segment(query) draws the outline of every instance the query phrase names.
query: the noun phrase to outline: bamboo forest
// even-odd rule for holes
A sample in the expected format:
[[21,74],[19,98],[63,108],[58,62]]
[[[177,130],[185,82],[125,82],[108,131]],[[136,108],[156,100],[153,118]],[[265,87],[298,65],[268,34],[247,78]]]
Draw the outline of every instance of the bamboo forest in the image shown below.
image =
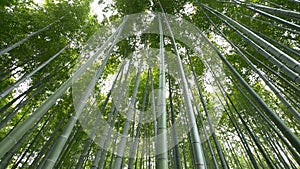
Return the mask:
[[31,169],[89,169],[183,169],[300,169],[300,0],[1,0],[0,5],[0,169],[26,168]]

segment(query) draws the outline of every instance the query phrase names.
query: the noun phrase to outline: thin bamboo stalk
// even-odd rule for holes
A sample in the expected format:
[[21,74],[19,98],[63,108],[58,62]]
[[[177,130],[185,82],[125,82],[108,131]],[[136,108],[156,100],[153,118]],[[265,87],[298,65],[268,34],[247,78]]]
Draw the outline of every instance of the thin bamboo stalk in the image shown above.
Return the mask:
[[[52,168],[55,164],[56,161],[60,154],[62,150],[62,149],[71,133],[72,129],[74,128],[75,124],[81,113],[85,105],[85,103],[93,89],[95,85],[95,84],[100,77],[102,73],[107,61],[104,61],[101,65],[99,69],[97,70],[96,74],[89,84],[86,91],[85,90],[85,94],[83,98],[81,98],[79,105],[76,107],[75,108],[76,110],[72,116],[69,121],[64,128],[60,136],[56,141],[54,144],[56,146],[51,149],[49,156],[46,161],[42,168]],[[109,51],[106,57],[104,57],[108,59],[111,52],[113,45],[109,50]],[[117,78],[114,80],[113,87],[115,83]],[[119,72],[119,74],[122,69],[122,67]]]
[[[174,127],[173,129],[172,136],[173,145],[171,146],[174,146],[174,155],[175,167],[172,167],[176,169],[180,169],[182,168],[181,163],[180,153],[178,143],[178,138],[176,130],[175,119],[175,114],[173,102],[172,93],[172,87],[170,74],[169,70],[170,68],[168,64],[168,76],[169,94],[170,107],[171,115],[171,121]],[[174,145],[175,143],[175,147]]]
[[[188,87],[187,82],[183,68],[181,59],[178,52],[175,42],[174,36],[165,13],[162,13],[163,16],[169,32],[171,37],[171,42],[176,55],[177,60],[179,67],[179,72],[182,82],[183,91],[185,106],[187,107],[187,111],[190,124],[192,126],[191,131],[191,137],[195,152],[195,167],[198,168],[202,169],[206,168],[205,163],[205,159],[204,157],[200,139],[199,132],[194,114],[193,113],[193,109],[192,104],[190,98],[189,94],[188,96],[189,91]],[[163,8],[159,2],[162,11],[164,12]]]
[[[225,112],[228,116],[230,121],[233,125],[238,135],[241,140],[243,146],[246,151],[246,152],[249,157],[252,164],[254,168],[258,169],[259,167],[256,161],[255,157],[250,148],[252,146],[248,144],[252,143],[251,142],[246,140],[245,134],[239,126],[239,124],[235,117],[232,109],[226,98],[225,93],[226,95],[226,91],[221,83],[219,79],[214,72],[209,64],[207,64],[208,67],[214,78],[217,82],[217,87],[219,88],[221,95],[223,98],[225,102],[225,104],[221,101],[220,97],[218,94],[216,95],[221,104],[224,109]],[[212,85],[211,82],[207,82],[211,85]],[[203,33],[202,36],[204,36]],[[228,77],[230,77],[229,75]]]
[[255,33],[259,35],[263,38],[278,46],[282,47],[284,49],[288,52],[289,52],[294,55],[298,57],[299,59],[300,57],[300,53],[296,50],[285,45],[275,40],[270,37],[269,37],[266,35],[257,31],[258,30],[254,30],[253,28],[248,27],[246,28],[250,29]]
[[87,155],[89,147],[91,146],[92,142],[94,139],[96,135],[96,129],[98,126],[102,115],[105,110],[106,107],[108,102],[117,80],[120,74],[121,74],[121,77],[118,84],[119,86],[121,81],[122,80],[124,64],[126,62],[124,62],[121,67],[115,79],[107,96],[95,121],[95,123],[92,129],[90,135],[89,133],[89,138],[85,145],[83,152],[80,157],[78,162],[76,166],[76,169],[78,169],[82,167],[84,160],[84,159]]
[[[246,49],[238,48],[241,50],[245,53],[253,60],[261,65],[267,70],[271,73],[276,76],[286,85],[288,85],[288,86],[293,92],[294,90],[296,94],[299,93],[300,93],[300,89],[298,89],[298,87],[291,82],[286,79],[286,78],[279,74],[274,70],[272,69],[264,63],[245,50]],[[273,84],[275,84],[274,82]]]
[[[282,132],[284,136],[288,139],[293,146],[294,147],[290,147],[290,145],[286,142],[285,138],[283,138],[279,132],[276,133],[280,136],[281,136],[282,139],[289,148],[296,160],[299,160],[299,156],[294,150],[295,148],[298,152],[299,151],[297,145],[299,144],[299,140],[296,139],[294,135],[290,130],[291,129],[287,128],[280,118],[271,110],[268,107],[267,109],[267,105],[257,96],[254,95],[258,95],[252,90],[251,92],[251,87],[247,85],[247,84],[234,69],[226,59],[212,44],[207,38],[206,40],[211,46],[218,54],[218,55],[221,59],[234,75],[234,76],[238,78],[236,79],[240,82],[247,92],[251,93],[250,94],[261,108],[265,111],[267,115],[275,124]],[[269,123],[269,127],[270,125],[276,132],[277,130],[276,129],[273,125]],[[203,35],[201,36],[205,37],[201,31],[197,28],[196,29]],[[268,120],[263,116],[265,115],[261,114],[264,118],[264,120],[268,122]]]
[[117,151],[117,156],[114,165],[114,169],[120,169],[122,165],[123,157],[125,150],[127,142],[128,133],[130,128],[130,118],[131,120],[135,109],[136,101],[136,96],[138,91],[138,87],[140,82],[140,77],[142,70],[142,64],[144,59],[144,55],[143,54],[137,75],[133,93],[131,99],[126,118],[123,130],[122,135]]
[[4,49],[0,50],[0,56],[19,46],[31,38],[35,36],[48,29],[57,22],[64,18],[64,16],[61,17],[57,20],[51,23],[45,27],[39,30],[28,35],[28,36],[14,44]]
[[209,128],[211,132],[213,139],[215,143],[218,154],[220,158],[223,169],[227,169],[228,166],[227,163],[225,159],[222,151],[218,140],[216,136],[214,128],[211,121],[210,115],[209,115],[207,107],[205,102],[204,97],[199,85],[197,78],[196,72],[195,72],[193,64],[190,58],[189,54],[187,54],[191,68],[194,78],[197,89],[200,96],[200,99],[204,110],[207,118],[207,120],[209,124]]
[[140,137],[141,127],[142,123],[141,123],[143,119],[144,115],[145,108],[148,91],[148,88],[149,74],[150,73],[148,69],[148,73],[146,81],[146,85],[144,91],[143,101],[142,106],[142,111],[140,113],[139,117],[139,121],[135,138],[132,143],[131,147],[130,148],[128,164],[128,169],[132,169],[133,167],[133,165],[134,159],[136,155],[136,151],[138,144],[139,146]]
[[53,60],[57,57],[68,48],[71,44],[81,33],[83,29],[83,27],[67,44],[54,55],[38,67],[35,70],[28,74],[23,76],[23,77],[16,82],[14,83],[10,86],[2,91],[1,90],[0,99],[1,99],[8,95],[11,91],[17,87],[25,81],[29,79],[35,74],[43,68]]
[[[57,73],[64,69],[67,69],[68,67],[64,65],[61,65],[60,69],[57,65],[55,68],[55,71],[52,73],[56,75],[55,76],[49,75],[42,79],[32,86],[26,91],[21,94],[10,102],[0,109],[0,114],[2,114],[3,112],[3,116],[1,117],[0,128],[1,128],[10,121],[13,117],[18,111],[19,110],[26,105],[26,103],[30,102],[32,98],[43,90],[48,84],[51,85],[50,83],[53,81],[55,81],[54,77],[58,76],[57,78],[61,77],[62,75]],[[4,110],[5,111],[12,105],[17,101],[20,102],[14,107],[6,113],[4,115]],[[20,101],[20,97],[23,96],[23,97]],[[76,59],[72,60],[75,61],[75,60]],[[14,125],[17,126],[17,124]]]
[[[107,134],[101,138],[97,153],[95,159],[94,159],[92,168],[103,168],[104,164],[104,159],[106,155],[107,151],[106,149],[101,149],[103,148],[100,146],[104,145],[103,147],[108,147],[109,144],[111,139],[111,135],[113,128],[115,125],[116,120],[120,106],[122,98],[123,99],[125,87],[126,87],[127,81],[129,74],[130,68],[132,61],[132,59],[130,59],[128,66],[128,70],[127,70],[123,84],[121,90],[118,90],[118,92],[116,92],[114,98],[117,98],[118,95],[118,100],[117,105],[113,105],[113,106],[110,111],[110,115],[108,119],[109,122],[111,122],[111,126],[114,126],[108,128],[108,126],[105,127],[103,134]],[[119,126],[119,122],[118,120],[118,124]],[[121,85],[117,86],[120,87],[120,86]]]
[[266,154],[264,149],[261,143],[258,139],[250,129],[246,122],[245,121],[242,117],[241,115],[234,104],[233,103],[233,102],[229,96],[227,94],[227,97],[229,101],[233,107],[238,116],[242,123],[243,124],[250,135],[250,136],[253,140],[260,151],[265,159],[267,163],[270,168],[274,169],[275,167],[271,160],[269,158],[267,154]]
[[300,32],[289,28],[280,26],[275,24],[268,21],[266,21],[261,19],[255,18],[257,17],[250,16],[246,14],[240,14],[242,15],[249,19],[254,20],[258,22],[262,23],[266,25],[273,26],[271,27],[277,28],[284,31],[287,31],[291,33],[300,34]]
[[48,151],[49,146],[50,148],[51,143],[55,138],[57,134],[61,128],[64,124],[64,123],[67,118],[71,113],[72,109],[70,109],[64,116],[57,125],[54,130],[51,134],[49,138],[44,145],[34,160],[31,164],[30,167],[35,168],[37,168],[37,166],[39,162],[39,161],[42,157],[43,156],[45,155],[46,151]]
[[166,99],[165,92],[166,94],[165,79],[165,71],[164,46],[164,42],[163,44],[164,38],[163,29],[160,15],[158,15],[159,28],[160,36],[160,48],[159,52],[160,60],[160,64],[159,85],[159,90],[157,106],[157,111],[160,115],[161,116],[157,116],[157,134],[156,151],[156,164],[158,169],[164,169],[168,168],[168,151],[167,149],[168,145],[167,138],[167,134],[166,115],[167,117],[166,110]]
[[[35,122],[43,116],[47,111],[56,101],[59,97],[63,95],[65,91],[69,88],[72,83],[72,81],[78,77],[82,72],[86,70],[89,65],[93,63],[99,53],[106,48],[106,46],[111,39],[116,35],[114,34],[100,47],[99,52],[98,52],[92,57],[80,68],[76,71],[74,75],[70,78],[55,91],[38,109],[19,126],[0,142],[0,147],[4,147],[3,148],[0,152],[0,158],[2,158],[12,147],[13,149],[13,145],[17,143],[26,132],[27,131],[33,126]],[[120,29],[123,28],[126,18],[125,19],[116,32],[120,32]],[[107,57],[103,63],[108,60],[108,57]]]
[[247,63],[259,76],[270,88],[273,92],[278,98],[286,107],[289,111],[294,116],[296,120],[300,123],[300,115],[298,111],[283,97],[281,93],[267,78],[260,70],[256,68],[256,67],[239,49],[234,43],[227,38],[224,34],[212,21],[206,13],[204,13],[209,20],[220,34],[237,52],[242,58],[243,60],[247,62]]
[[259,4],[253,3],[248,3],[247,6],[249,6],[262,9],[263,10],[271,13],[278,14],[292,18],[296,18],[300,19],[300,13],[296,11],[289,10],[283,9],[274,8]]
[[[300,63],[282,51],[259,36],[255,34],[255,33],[245,27],[241,24],[235,21],[229,17],[209,7],[205,5],[203,5],[205,9],[209,10],[210,11],[214,14],[216,13],[221,16],[225,19],[232,24],[241,31],[256,41],[256,42],[267,50],[275,56],[277,57],[285,63],[286,63],[288,67],[295,71],[295,72],[299,74],[300,72]],[[296,76],[296,80],[300,76]]]
[[[31,142],[27,144],[29,145],[26,150],[22,152],[22,155],[18,158],[17,162],[16,160],[15,162],[11,168],[14,169],[12,168],[17,168],[22,161],[24,161],[25,155],[27,155],[27,157],[26,161],[22,164],[26,164],[26,162],[29,159],[30,155],[28,155],[27,154],[34,144],[35,143],[38,141],[38,138],[42,131],[45,127],[47,125],[48,121],[52,116],[54,114],[50,114],[42,125],[40,129],[39,129],[37,133],[34,137],[33,140],[29,141]],[[31,155],[33,151],[32,149],[31,153]]]

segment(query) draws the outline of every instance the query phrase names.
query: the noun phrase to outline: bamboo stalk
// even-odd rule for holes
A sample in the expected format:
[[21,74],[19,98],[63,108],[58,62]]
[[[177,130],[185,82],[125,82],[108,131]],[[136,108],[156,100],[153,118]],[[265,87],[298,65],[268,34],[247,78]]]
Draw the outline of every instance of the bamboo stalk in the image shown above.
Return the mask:
[[[209,9],[208,10],[213,12],[213,14],[216,13],[220,15],[221,16],[236,27],[237,28],[244,33],[249,36],[256,41],[256,42],[267,50],[274,55],[287,64],[287,66],[299,74],[300,72],[300,63],[282,51],[259,36],[257,35],[253,32],[245,27],[241,24],[235,21],[229,17],[209,7],[205,5],[203,5],[205,9]],[[295,81],[300,76],[296,76],[296,77]]]
[[256,68],[256,67],[239,49],[235,44],[226,37],[223,33],[211,20],[208,16],[204,13],[212,24],[213,24],[216,29],[221,35],[237,52],[242,58],[243,60],[247,62],[247,63],[259,76],[270,88],[273,92],[278,98],[286,107],[299,123],[300,123],[300,115],[298,111],[282,96],[280,91],[274,86],[260,70]]
[[[85,65],[84,65],[76,71],[76,73],[57,89],[40,107],[29,117],[19,126],[14,130],[5,138],[0,142],[0,147],[4,147],[3,148],[0,152],[0,158],[1,158],[12,148],[14,144],[18,142],[25,133],[33,126],[35,122],[39,120],[56,101],[70,86],[71,85],[73,80],[77,78],[90,64],[92,64],[95,59],[96,59],[97,55],[95,55],[89,59],[86,63]],[[114,37],[114,33],[99,50],[100,51],[104,50],[106,46],[106,44]],[[117,32],[123,27],[126,20],[125,18],[125,20],[120,26]],[[106,61],[109,60],[107,56]]]
[[167,138],[166,111],[166,99],[165,92],[166,94],[165,77],[165,71],[164,46],[164,42],[163,44],[164,38],[163,29],[160,15],[158,15],[159,28],[160,36],[160,48],[159,52],[160,60],[160,64],[159,85],[159,91],[157,105],[157,111],[160,115],[161,116],[157,116],[157,134],[156,151],[156,159],[157,163],[156,164],[158,169],[164,169],[168,168],[168,153],[167,146],[168,148]]
[[253,3],[248,3],[245,5],[249,6],[262,9],[263,10],[271,13],[278,14],[292,18],[296,18],[300,19],[300,14],[299,12],[285,9],[274,8],[259,4]]
[[114,169],[119,169],[122,167],[122,163],[124,154],[126,147],[128,134],[130,127],[130,118],[131,120],[135,109],[136,101],[136,96],[138,91],[138,87],[140,82],[140,76],[142,71],[142,67],[144,58],[144,54],[142,57],[142,58],[137,75],[133,93],[131,99],[126,118],[122,134],[121,140],[118,147],[117,152],[117,156],[114,165]]
[[[191,132],[191,136],[195,152],[195,167],[198,168],[202,169],[206,168],[205,163],[205,159],[204,157],[200,139],[199,132],[194,114],[193,115],[193,110],[190,98],[189,94],[188,96],[189,91],[188,87],[187,82],[183,68],[181,59],[177,50],[173,33],[172,32],[172,31],[166,16],[163,12],[162,16],[163,15],[166,25],[171,37],[171,42],[176,55],[177,60],[179,67],[179,72],[182,82],[183,92],[185,105],[187,108],[188,116],[191,127],[192,125]],[[160,3],[160,7],[164,13],[163,8]]]
[[39,30],[28,35],[28,36],[14,44],[4,49],[0,50],[0,56],[4,54],[21,45],[28,40],[33,37],[36,36],[42,32],[48,29],[57,22],[64,18],[64,16],[61,17],[57,20],[51,23],[45,27]]

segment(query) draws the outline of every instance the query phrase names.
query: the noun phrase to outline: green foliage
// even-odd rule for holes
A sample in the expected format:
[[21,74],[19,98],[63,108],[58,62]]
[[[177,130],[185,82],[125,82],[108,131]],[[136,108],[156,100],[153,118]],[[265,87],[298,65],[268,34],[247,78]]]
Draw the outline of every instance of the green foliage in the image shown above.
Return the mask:
[[[3,49],[27,37],[32,33],[50,25],[50,27],[0,57],[0,87],[2,91],[36,69],[57,53],[73,39],[72,43],[56,58],[28,79],[22,87],[17,87],[5,97],[0,99],[0,140],[9,139],[8,135],[26,120],[68,79],[72,76],[75,66],[80,60],[80,52],[87,41],[99,27],[108,25],[108,22],[98,23],[96,17],[90,14],[90,4],[93,0],[46,0],[44,5],[39,6],[32,0],[1,0],[0,5],[0,49]],[[238,27],[230,26],[216,14],[208,10],[204,4],[222,13],[241,24],[284,52],[289,56],[299,62],[299,31],[272,19],[259,14],[247,7],[247,3],[252,3],[299,12],[300,8],[297,2],[276,0],[250,0],[238,5],[234,1],[186,0],[163,0],[159,1],[135,0],[115,0],[112,8],[106,9],[106,11],[114,9],[118,12],[110,17],[111,21],[119,20],[121,16],[149,11],[161,12],[160,3],[165,12],[190,21],[202,31],[224,57],[270,109],[299,140],[300,125],[288,106],[281,101],[276,94],[256,72],[257,67],[294,109],[299,112],[300,87],[298,83],[253,47],[245,39],[257,40],[252,36],[237,33]],[[255,160],[261,168],[267,168],[267,158],[278,168],[299,168],[299,147],[295,147],[293,143],[286,139],[286,135],[268,115],[253,95],[249,93],[211,47],[207,47],[202,57],[185,48],[185,44],[176,41],[178,48],[188,50],[190,57],[189,61],[186,51],[179,55],[188,70],[184,70],[186,74],[193,68],[203,96],[203,104],[198,90],[193,86],[191,92],[195,98],[194,107],[199,105],[199,112],[194,110],[200,134],[207,167],[213,169],[217,165],[221,168],[221,158],[218,151],[223,151],[228,168],[252,168]],[[75,112],[71,93],[74,88],[69,88],[42,117],[35,122],[33,127],[29,128],[20,140],[14,140],[15,145],[1,157],[0,168],[36,168],[45,162],[48,155],[62,131]],[[95,86],[97,108],[101,109],[109,92],[103,92],[106,80],[116,74],[125,60],[129,60],[134,52],[146,43],[151,49],[159,49],[159,36],[154,34],[144,34],[140,36],[133,36],[118,42],[111,53],[99,82],[104,86]],[[74,168],[90,137],[77,121],[53,168]],[[184,139],[179,142],[180,159],[183,167],[191,168],[195,165],[195,151],[191,134],[184,132]],[[151,114],[151,87],[145,92],[146,82],[149,77],[148,68],[143,68],[136,98],[136,108],[142,111],[143,101],[146,93],[145,112]],[[187,112],[184,104],[181,80],[171,77],[170,81],[171,87],[175,119],[179,120],[180,115]],[[110,118],[115,114],[110,114],[115,103],[110,99],[102,114],[104,120],[112,119],[108,124],[121,134],[126,123],[125,113],[128,105],[123,105],[115,119]],[[117,158],[112,152],[105,152],[101,150],[96,142],[92,142],[84,159],[84,168],[89,168],[93,165],[97,151],[104,154],[105,168],[109,168]],[[141,132],[138,137],[143,138],[153,137],[155,133],[155,122],[140,124]],[[133,94],[137,71],[129,75],[127,94],[121,102],[126,102]],[[243,52],[248,59],[254,64],[255,68],[250,67],[237,51],[228,43],[218,29]],[[151,70],[154,90],[159,88],[159,69],[153,64]],[[146,159],[138,158],[135,163],[136,167],[154,165],[156,158],[150,157]],[[153,150],[151,142],[139,142],[137,156],[141,157],[144,150]],[[167,114],[167,128],[172,126],[170,95],[166,97]],[[300,20],[274,12],[268,13],[299,25]],[[135,120],[131,125],[128,136],[137,137],[137,124]],[[174,148],[168,151],[169,166],[175,167]],[[166,41],[164,45],[166,51],[175,54],[169,37],[164,37]],[[118,142],[111,136],[100,135],[102,139],[111,137],[110,147],[116,146]],[[96,114],[92,114],[87,125],[92,126],[96,120]],[[217,142],[211,137],[214,132],[222,150],[218,149]],[[261,47],[272,54],[271,56],[281,61],[269,51],[271,47]],[[187,5],[195,10],[187,15]],[[123,167],[127,165],[129,158],[125,157]],[[208,123],[208,118],[212,118],[212,128]],[[204,129],[209,133],[207,139],[203,133]],[[205,120],[203,125],[199,119],[200,115]],[[179,127],[187,128],[183,121]],[[114,88],[112,94],[122,89]],[[208,68],[209,63],[214,63],[214,67]],[[205,105],[207,109],[209,117],[205,114]],[[217,164],[213,162],[213,151]],[[253,136],[260,142],[255,143]],[[254,159],[249,158],[252,152]],[[188,82],[192,86],[196,82]],[[299,72],[292,70],[298,76]],[[135,114],[137,119],[140,114]],[[263,147],[263,151],[257,147]],[[145,116],[150,119],[151,115]],[[168,79],[166,68],[166,79]]]

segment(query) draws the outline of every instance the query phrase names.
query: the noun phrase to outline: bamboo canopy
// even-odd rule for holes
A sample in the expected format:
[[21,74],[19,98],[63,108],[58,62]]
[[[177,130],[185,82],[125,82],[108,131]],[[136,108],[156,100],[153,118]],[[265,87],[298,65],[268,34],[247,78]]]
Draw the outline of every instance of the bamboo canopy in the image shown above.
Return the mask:
[[275,0],[228,0],[224,1],[192,0],[175,1],[165,0],[144,0],[138,1],[116,0],[109,2],[99,1],[107,15],[99,22],[90,12],[91,0],[57,1],[45,1],[45,5],[39,5],[34,2],[5,1],[0,5],[3,27],[0,38],[0,168],[38,168],[42,169],[61,168],[115,168],[150,168],[164,169],[171,168],[219,169],[238,168],[300,168],[300,3],[296,0],[283,1]]

